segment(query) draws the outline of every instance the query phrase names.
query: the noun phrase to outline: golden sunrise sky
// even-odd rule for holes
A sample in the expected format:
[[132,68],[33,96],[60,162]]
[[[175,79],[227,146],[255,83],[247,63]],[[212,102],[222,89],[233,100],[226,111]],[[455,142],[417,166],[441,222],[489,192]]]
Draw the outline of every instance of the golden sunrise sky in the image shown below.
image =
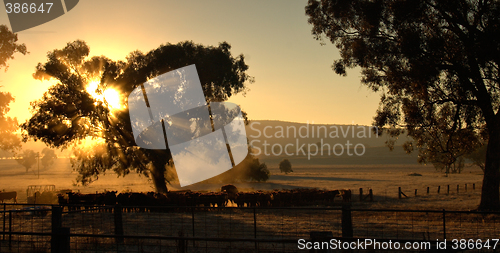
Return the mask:
[[[339,58],[338,50],[330,43],[323,46],[313,38],[305,13],[306,0],[287,1],[283,0],[267,1],[263,0],[241,1],[219,0],[215,1],[117,0],[81,0],[75,8],[61,17],[36,27],[18,33],[19,42],[25,43],[30,54],[25,56],[16,53],[15,59],[8,62],[10,66],[7,72],[0,71],[0,90],[12,93],[16,100],[11,106],[10,116],[18,118],[19,122],[23,122],[30,116],[29,102],[39,98],[51,83],[35,80],[31,77],[38,62],[46,63],[46,52],[63,47],[69,42],[79,39],[86,41],[91,50],[90,55],[104,55],[115,60],[124,59],[127,54],[135,50],[146,52],[168,42],[173,43],[188,40],[206,45],[216,45],[224,40],[232,45],[232,55],[244,54],[249,68],[248,74],[255,77],[255,83],[250,84],[246,96],[238,95],[228,100],[240,105],[247,113],[251,120],[275,120],[337,124],[358,124],[371,125],[379,100],[379,94],[374,93],[360,83],[360,70],[356,69],[349,71],[347,77],[338,76],[331,69],[332,60]],[[10,25],[4,6],[0,6],[0,24]]]

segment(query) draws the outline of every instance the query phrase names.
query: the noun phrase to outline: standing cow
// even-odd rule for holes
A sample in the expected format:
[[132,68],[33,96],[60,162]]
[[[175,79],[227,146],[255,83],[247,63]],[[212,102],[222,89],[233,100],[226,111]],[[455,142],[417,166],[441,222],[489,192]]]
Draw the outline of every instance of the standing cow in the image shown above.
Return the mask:
[[227,197],[228,201],[233,201],[233,203],[235,203],[236,197],[238,193],[238,189],[234,185],[230,184],[228,184],[221,187],[221,192],[225,192],[227,193]]
[[0,192],[0,200],[3,204],[5,200],[10,200],[12,199],[16,204],[17,202],[17,193],[16,191],[13,191],[9,192]]

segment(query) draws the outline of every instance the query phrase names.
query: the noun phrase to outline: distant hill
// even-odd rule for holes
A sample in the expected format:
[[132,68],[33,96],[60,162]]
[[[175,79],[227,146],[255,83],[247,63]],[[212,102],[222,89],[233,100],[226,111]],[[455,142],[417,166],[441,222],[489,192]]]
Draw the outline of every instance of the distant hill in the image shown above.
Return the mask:
[[379,136],[373,132],[373,127],[358,125],[334,125],[299,123],[281,121],[261,120],[252,120],[246,129],[249,140],[259,158],[270,166],[276,166],[282,159],[287,158],[296,165],[365,164],[417,164],[417,154],[406,155],[401,145],[410,138],[404,136],[400,137],[393,152],[386,147],[387,135]]

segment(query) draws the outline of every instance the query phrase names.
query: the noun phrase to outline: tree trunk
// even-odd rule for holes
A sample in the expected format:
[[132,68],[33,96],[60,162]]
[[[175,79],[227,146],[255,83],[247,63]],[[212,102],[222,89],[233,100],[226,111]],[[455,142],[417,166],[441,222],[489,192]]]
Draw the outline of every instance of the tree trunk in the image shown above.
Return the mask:
[[165,175],[165,170],[164,166],[166,165],[161,166],[158,168],[154,162],[154,167],[151,174],[152,175],[152,179],[157,193],[167,193],[168,191],[166,184]]
[[150,161],[152,161],[153,167],[151,171],[151,177],[157,193],[167,193],[168,191],[166,183],[167,183],[165,176],[165,171],[166,171],[165,167],[170,159],[171,156],[170,153],[165,150],[148,150],[144,152],[148,155]]
[[[482,189],[481,200],[478,210],[493,210],[498,211],[500,208],[500,196],[499,192],[500,188],[500,131],[499,124],[494,124],[493,127],[488,126],[489,130],[489,139],[487,147],[485,165],[483,183]],[[495,123],[499,122],[496,119]]]

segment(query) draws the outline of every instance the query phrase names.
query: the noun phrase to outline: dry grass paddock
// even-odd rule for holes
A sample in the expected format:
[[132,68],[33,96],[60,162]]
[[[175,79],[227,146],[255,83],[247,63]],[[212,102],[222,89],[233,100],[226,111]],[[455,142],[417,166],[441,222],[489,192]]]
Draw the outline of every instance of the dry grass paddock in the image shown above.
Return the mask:
[[[277,166],[269,166],[272,176],[267,182],[255,183],[235,183],[238,188],[245,191],[301,188],[336,189],[352,189],[354,195],[358,193],[359,188],[363,188],[365,195],[371,187],[377,201],[369,205],[375,208],[422,209],[436,208],[434,209],[465,210],[473,209],[479,204],[481,183],[483,178],[481,170],[476,167],[468,167],[460,174],[451,174],[447,176],[428,165],[408,164],[388,164],[386,165],[305,165],[293,167],[294,172],[287,175],[280,173]],[[154,190],[150,179],[134,174],[130,174],[124,177],[117,177],[113,172],[100,176],[98,180],[87,186],[75,186],[76,173],[71,168],[69,159],[58,159],[51,168],[41,169],[39,180],[35,168],[26,173],[24,168],[12,160],[0,160],[0,190],[13,191],[18,191],[18,203],[26,202],[26,190],[29,185],[55,185],[57,190],[70,189],[84,193],[93,193],[107,190],[145,192]],[[196,184],[188,188],[192,190],[216,191],[220,189],[221,184]],[[409,197],[401,200],[397,199],[399,186],[402,190]],[[437,194],[437,186],[441,186],[441,194]],[[446,194],[447,185],[450,185],[450,194]],[[460,185],[460,193],[456,193],[456,186]],[[430,187],[430,194],[426,194],[426,187]],[[414,190],[418,188],[418,196],[414,196]],[[422,176],[409,176],[414,173],[418,173]],[[472,191],[472,184],[476,185],[476,189]],[[170,189],[185,189],[181,188],[170,187]],[[466,193],[465,184],[469,185]]]
[[[443,238],[442,212],[407,212],[403,210],[472,210],[479,204],[482,173],[478,168],[468,167],[460,174],[452,174],[447,177],[430,166],[411,164],[390,164],[385,165],[307,165],[293,167],[294,172],[287,175],[280,173],[276,166],[269,166],[272,175],[269,181],[262,183],[235,183],[238,188],[245,191],[299,188],[338,189],[353,189],[352,215],[353,231],[355,236],[370,238],[390,238],[424,240]],[[256,209],[254,223],[254,209],[243,209],[231,208],[192,212],[123,212],[124,235],[165,236],[178,237],[180,232],[184,237],[223,238],[292,239],[309,237],[309,232],[314,230],[331,231],[334,236],[341,236],[341,211],[309,208],[303,209]],[[102,176],[95,182],[86,187],[74,185],[76,176],[67,159],[58,159],[52,168],[40,169],[40,180],[35,172],[29,172],[12,160],[0,160],[0,190],[18,191],[18,202],[25,202],[27,185],[54,184],[57,190],[68,189],[85,193],[108,190],[145,192],[153,190],[151,182],[147,178],[133,174],[121,178],[111,173]],[[71,247],[74,252],[116,251],[145,252],[170,252],[179,245],[175,240],[128,238],[121,244],[116,244],[114,238],[84,237],[71,237]],[[486,238],[499,236],[499,216],[461,213],[446,213],[446,238]],[[109,235],[114,233],[114,221],[112,212],[89,212],[85,213],[68,213],[63,215],[63,226],[71,227],[71,234],[94,235]],[[254,242],[188,241],[189,249],[197,248],[194,252],[247,252],[255,247]],[[13,217],[12,231],[32,231],[51,232],[50,214],[46,216],[20,215]],[[32,252],[46,252],[48,237],[12,235],[19,240],[17,249],[28,249]],[[296,250],[297,244],[260,243],[258,248],[278,252]],[[374,202],[359,202],[357,194],[361,187],[366,195],[371,188],[374,194]],[[220,184],[195,184],[190,190],[218,191]],[[398,200],[398,186],[409,197]],[[404,211],[372,211],[364,209],[395,209]],[[6,241],[2,241],[0,251],[6,248]],[[26,252],[16,249],[15,244],[13,252]],[[436,193],[439,185],[442,192]],[[447,185],[451,186],[447,195]],[[457,184],[461,189],[456,192]],[[413,176],[415,172],[422,176]],[[426,193],[427,186],[431,192]],[[415,188],[419,194],[414,195]],[[471,189],[474,183],[476,190]],[[465,184],[469,185],[465,192]]]

